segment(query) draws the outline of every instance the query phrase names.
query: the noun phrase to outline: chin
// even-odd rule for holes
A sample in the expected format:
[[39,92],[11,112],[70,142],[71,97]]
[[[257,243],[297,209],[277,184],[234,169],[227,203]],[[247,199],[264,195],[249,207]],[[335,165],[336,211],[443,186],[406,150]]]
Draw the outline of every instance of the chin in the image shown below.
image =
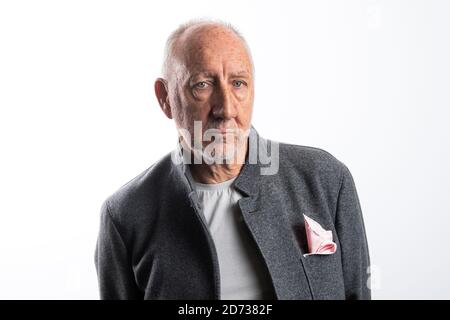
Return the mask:
[[234,164],[236,161],[237,155],[239,151],[239,147],[237,143],[233,141],[233,142],[209,145],[209,147],[206,147],[203,153],[204,161],[209,164],[213,163],[220,164]]

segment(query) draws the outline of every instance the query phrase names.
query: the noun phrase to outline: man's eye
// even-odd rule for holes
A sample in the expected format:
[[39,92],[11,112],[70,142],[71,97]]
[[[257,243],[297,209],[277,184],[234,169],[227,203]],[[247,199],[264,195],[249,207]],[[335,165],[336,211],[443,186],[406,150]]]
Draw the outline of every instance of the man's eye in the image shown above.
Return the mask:
[[233,86],[239,88],[245,83],[243,81],[235,80],[237,81],[233,81]]
[[198,83],[194,86],[197,88],[202,89],[206,88],[207,84],[205,81],[202,81]]

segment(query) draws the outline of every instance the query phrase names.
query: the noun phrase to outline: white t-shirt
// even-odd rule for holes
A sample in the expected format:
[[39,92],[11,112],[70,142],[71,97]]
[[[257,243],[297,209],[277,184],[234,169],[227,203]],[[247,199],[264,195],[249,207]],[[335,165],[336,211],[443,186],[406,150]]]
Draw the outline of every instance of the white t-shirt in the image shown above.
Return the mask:
[[236,178],[217,184],[203,184],[193,181],[193,186],[197,193],[200,207],[205,218],[216,247],[219,263],[221,286],[221,299],[225,300],[230,299],[271,299],[271,285],[267,276],[267,271],[264,270],[261,259],[257,254],[257,248],[243,220],[240,208],[237,203],[242,196],[233,186],[233,183]]

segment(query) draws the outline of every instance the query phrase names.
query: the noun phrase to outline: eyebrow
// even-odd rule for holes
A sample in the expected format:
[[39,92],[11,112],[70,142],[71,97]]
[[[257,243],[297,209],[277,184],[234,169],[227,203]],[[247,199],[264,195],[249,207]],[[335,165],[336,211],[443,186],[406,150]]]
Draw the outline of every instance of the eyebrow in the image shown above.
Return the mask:
[[231,76],[235,76],[234,77],[238,76],[242,76],[249,77],[250,75],[247,71],[244,70],[240,71],[231,73]]
[[[215,73],[210,71],[201,71],[193,74],[191,74],[193,75],[189,78],[192,79],[199,76],[211,77],[211,78],[215,77]],[[243,76],[249,77],[250,76],[248,72],[244,70],[240,70],[242,71],[233,72],[230,74],[232,77]]]
[[193,74],[192,73],[191,79],[199,76],[214,77],[214,73],[213,72],[205,71],[200,71],[202,72],[197,72]]

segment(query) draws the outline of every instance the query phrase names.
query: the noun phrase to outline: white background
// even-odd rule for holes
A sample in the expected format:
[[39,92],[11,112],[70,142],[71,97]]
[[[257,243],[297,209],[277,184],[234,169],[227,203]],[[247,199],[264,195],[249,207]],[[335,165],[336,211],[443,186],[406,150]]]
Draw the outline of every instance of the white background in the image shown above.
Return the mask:
[[247,38],[254,55],[256,70],[256,98],[253,124],[262,136],[275,140],[318,147],[329,151],[349,167],[356,182],[364,214],[374,272],[373,299],[450,299],[450,252],[449,247],[450,197],[450,113],[450,1],[445,1],[178,1],[0,1],[0,299],[98,299],[94,254],[101,204],[107,196],[175,147],[175,126],[161,113],[153,92],[153,81],[159,74],[164,42],[169,33],[181,23],[195,17],[220,18],[233,23]]

